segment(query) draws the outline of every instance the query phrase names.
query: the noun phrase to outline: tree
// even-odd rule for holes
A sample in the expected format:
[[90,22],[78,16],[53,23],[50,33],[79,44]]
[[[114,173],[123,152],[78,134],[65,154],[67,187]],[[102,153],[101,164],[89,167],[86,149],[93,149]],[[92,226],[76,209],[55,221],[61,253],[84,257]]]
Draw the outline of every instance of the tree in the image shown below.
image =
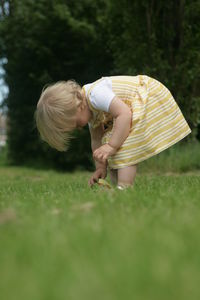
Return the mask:
[[189,124],[193,130],[193,137],[197,132],[197,127],[200,126],[200,74],[199,70],[200,60],[200,2],[196,0],[161,1],[147,0],[137,0],[133,1],[127,0],[120,0],[118,1],[110,0],[106,21],[109,32],[110,50],[113,54],[114,66],[114,73],[129,74],[145,74],[154,77],[165,84],[172,92],[176,100],[180,106]]

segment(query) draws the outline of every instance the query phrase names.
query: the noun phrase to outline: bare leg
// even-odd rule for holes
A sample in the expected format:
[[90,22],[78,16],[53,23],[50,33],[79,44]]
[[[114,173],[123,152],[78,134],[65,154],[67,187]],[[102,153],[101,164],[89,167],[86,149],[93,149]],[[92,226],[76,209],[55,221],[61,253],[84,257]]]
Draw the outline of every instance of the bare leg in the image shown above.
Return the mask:
[[119,169],[118,170],[118,185],[119,189],[121,187],[122,189],[133,185],[136,174],[137,169],[137,165],[134,165]]
[[119,170],[115,169],[111,169],[109,168],[110,177],[112,184],[117,185],[118,180],[117,179],[117,171]]

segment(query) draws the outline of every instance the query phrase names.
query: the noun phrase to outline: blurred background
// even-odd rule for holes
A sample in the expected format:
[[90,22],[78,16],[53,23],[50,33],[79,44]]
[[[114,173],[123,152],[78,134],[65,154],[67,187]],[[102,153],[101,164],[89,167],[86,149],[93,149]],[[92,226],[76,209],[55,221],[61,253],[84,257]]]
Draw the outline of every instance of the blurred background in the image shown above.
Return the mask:
[[200,142],[200,0],[171,0],[165,1],[143,0],[101,0],[97,1],[91,0],[0,0],[0,156],[5,158],[9,164],[38,166],[44,168],[49,167],[63,170],[82,169],[92,170],[92,163],[90,145],[90,139],[87,126],[80,132],[75,132],[69,151],[65,153],[57,152],[41,141],[35,127],[33,115],[42,89],[45,84],[63,80],[74,79],[81,85],[94,81],[100,77],[114,75],[130,75],[145,74],[159,80],[169,88],[193,131],[182,143],[189,144]]

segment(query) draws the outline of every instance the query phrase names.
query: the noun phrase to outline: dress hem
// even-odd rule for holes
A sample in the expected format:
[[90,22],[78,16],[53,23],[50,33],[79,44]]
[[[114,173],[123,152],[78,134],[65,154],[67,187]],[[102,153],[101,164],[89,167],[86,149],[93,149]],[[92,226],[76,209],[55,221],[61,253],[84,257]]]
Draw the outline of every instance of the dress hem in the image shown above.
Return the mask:
[[188,131],[180,136],[179,138],[172,142],[168,144],[164,147],[160,149],[156,152],[150,154],[144,158],[139,159],[133,162],[131,161],[128,163],[121,165],[123,164],[121,164],[117,166],[110,166],[108,161],[108,167],[111,169],[120,169],[133,165],[138,164],[140,162],[145,161],[145,160],[154,156],[160,153],[165,150],[174,145],[184,138],[192,132],[190,129],[189,131]]

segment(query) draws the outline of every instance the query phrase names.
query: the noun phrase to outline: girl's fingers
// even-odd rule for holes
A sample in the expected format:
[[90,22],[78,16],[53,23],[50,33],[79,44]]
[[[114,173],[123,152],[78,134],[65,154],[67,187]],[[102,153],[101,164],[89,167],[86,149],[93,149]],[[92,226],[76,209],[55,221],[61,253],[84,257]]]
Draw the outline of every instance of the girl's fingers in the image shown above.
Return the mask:
[[97,156],[99,152],[98,148],[97,150],[95,150],[93,154],[95,155],[93,156]]
[[108,156],[106,153],[103,157],[104,160],[107,160]]
[[100,162],[101,162],[105,163],[108,157],[108,154],[100,151],[96,150],[93,155],[94,159]]
[[97,154],[99,155],[95,155],[94,158],[97,160],[101,160],[102,156],[102,154]]
[[96,183],[92,180],[89,181],[89,186],[92,186]]

